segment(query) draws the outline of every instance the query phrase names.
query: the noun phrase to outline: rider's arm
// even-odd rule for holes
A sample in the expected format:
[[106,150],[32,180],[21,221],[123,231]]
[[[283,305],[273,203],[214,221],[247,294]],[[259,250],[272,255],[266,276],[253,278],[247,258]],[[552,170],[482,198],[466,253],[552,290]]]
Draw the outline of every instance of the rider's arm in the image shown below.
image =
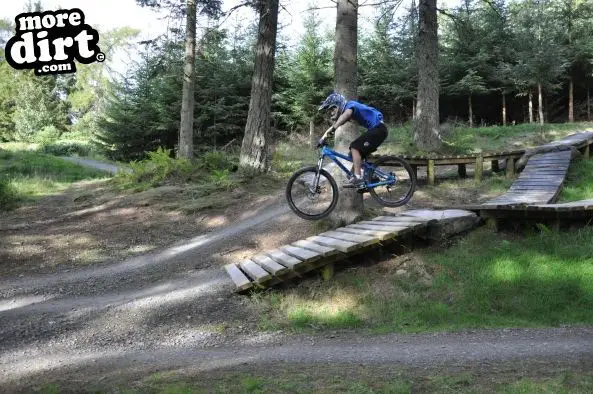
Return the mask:
[[344,124],[351,119],[353,112],[353,110],[349,108],[349,109],[345,110],[332,126],[325,132],[322,138],[322,139],[326,139],[329,135],[335,132],[335,130]]

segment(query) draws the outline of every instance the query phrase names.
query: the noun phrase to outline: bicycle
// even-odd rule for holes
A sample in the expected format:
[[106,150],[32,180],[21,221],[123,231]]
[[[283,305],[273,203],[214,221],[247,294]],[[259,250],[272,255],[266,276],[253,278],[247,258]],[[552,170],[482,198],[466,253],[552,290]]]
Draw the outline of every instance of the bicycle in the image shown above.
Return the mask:
[[[289,180],[286,189],[286,197],[290,207],[299,217],[309,220],[317,220],[325,217],[331,213],[337,204],[339,193],[337,184],[334,178],[327,170],[323,169],[323,162],[326,157],[330,158],[349,178],[355,175],[338,159],[352,162],[352,158],[328,148],[326,140],[321,140],[318,145],[320,152],[317,166],[304,167],[296,171]],[[402,159],[394,156],[385,156],[378,159],[374,164],[365,159],[362,163],[363,177],[365,186],[357,191],[363,193],[368,192],[379,204],[389,207],[398,207],[407,203],[413,195],[416,187],[416,177],[409,163]],[[303,203],[311,205],[313,210],[319,208],[319,212],[306,210],[299,206]],[[326,197],[325,193],[330,193]]]

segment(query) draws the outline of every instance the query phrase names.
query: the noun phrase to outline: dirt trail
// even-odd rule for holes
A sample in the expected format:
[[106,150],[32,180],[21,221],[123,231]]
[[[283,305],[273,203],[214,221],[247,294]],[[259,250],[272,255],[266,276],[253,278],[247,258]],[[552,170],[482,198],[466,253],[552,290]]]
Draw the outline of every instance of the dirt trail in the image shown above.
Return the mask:
[[115,174],[119,171],[129,171],[129,169],[124,167],[114,165],[91,159],[78,157],[61,157],[62,159],[81,165]]
[[[253,330],[259,320],[249,308],[244,297],[233,293],[234,286],[221,268],[223,263],[246,253],[273,247],[302,238],[310,225],[290,213],[283,199],[269,205],[240,216],[238,221],[222,229],[197,236],[160,251],[109,265],[103,265],[31,277],[3,278],[0,284],[0,391],[28,390],[48,382],[76,382],[84,389],[89,382],[102,382],[107,388],[112,381],[142,376],[158,370],[191,368],[203,372],[245,366],[265,370],[265,364],[276,363],[298,370],[304,365],[331,363],[338,365],[353,363],[414,367],[430,369],[445,365],[471,368],[488,367],[499,363],[537,361],[542,365],[593,366],[593,327],[538,330],[495,330],[417,335],[394,335],[372,336],[358,332],[341,332],[316,336],[289,336],[282,332],[262,333]],[[237,253],[231,247],[244,248]]]

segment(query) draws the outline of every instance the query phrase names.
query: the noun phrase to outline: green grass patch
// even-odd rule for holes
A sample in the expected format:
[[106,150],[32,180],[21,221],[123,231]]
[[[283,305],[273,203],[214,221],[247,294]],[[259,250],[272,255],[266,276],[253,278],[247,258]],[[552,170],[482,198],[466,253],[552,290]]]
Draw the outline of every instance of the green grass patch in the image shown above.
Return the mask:
[[[370,367],[336,364],[332,365],[309,366],[300,364],[296,366],[288,364],[281,367],[274,366],[250,367],[249,372],[239,366],[233,370],[216,370],[197,376],[190,373],[173,371],[161,372],[139,379],[135,382],[119,385],[109,385],[108,392],[117,387],[117,392],[130,394],[139,393],[258,393],[262,394],[297,393],[405,394],[418,392],[443,393],[474,393],[491,392],[515,394],[524,393],[589,393],[593,388],[593,376],[589,373],[550,371],[541,371],[541,377],[536,373],[523,371],[522,365],[514,368],[513,372],[500,374],[480,372],[475,374],[470,372],[437,375],[431,374],[424,374],[399,368],[397,370],[379,365]],[[46,386],[38,392],[51,393],[59,392],[59,386]],[[100,388],[90,385],[85,391],[105,392]]]
[[5,209],[18,201],[29,200],[49,195],[60,193],[74,182],[89,179],[106,177],[104,172],[86,168],[45,154],[28,151],[8,150],[1,150],[0,155],[0,194],[1,206]]
[[[440,154],[470,154],[483,152],[506,151],[532,147],[565,137],[567,135],[593,127],[592,123],[567,123],[565,124],[546,124],[542,126],[535,124],[524,124],[512,126],[498,126],[474,128],[445,126],[445,133],[443,137],[445,143]],[[379,149],[378,154],[427,154],[416,149],[413,143],[413,131],[411,123],[395,128],[390,128],[387,140]]]
[[516,327],[543,327],[563,325],[593,324],[593,247],[593,227],[560,233],[548,231],[513,237],[482,228],[473,232],[448,249],[430,248],[411,255],[410,260],[400,263],[397,259],[381,264],[391,268],[386,273],[374,268],[357,268],[339,273],[332,282],[310,281],[290,290],[274,290],[252,297],[253,305],[265,315],[266,325],[295,330],[310,329],[361,328],[379,332],[423,332],[477,328]]
[[589,199],[593,199],[593,160],[582,159],[584,160],[576,160],[572,162],[567,175],[565,183],[558,200],[560,202],[568,202]]
[[278,142],[272,158],[272,169],[285,177],[289,176],[297,170],[303,167],[317,164],[318,154],[319,150],[311,148],[307,143],[300,141],[295,138],[295,139]]

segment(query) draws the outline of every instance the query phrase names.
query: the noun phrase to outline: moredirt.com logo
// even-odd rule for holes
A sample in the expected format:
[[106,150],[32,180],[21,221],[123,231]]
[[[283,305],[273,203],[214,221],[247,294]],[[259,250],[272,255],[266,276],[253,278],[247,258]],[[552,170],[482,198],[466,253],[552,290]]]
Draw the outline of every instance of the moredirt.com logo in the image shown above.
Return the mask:
[[14,69],[33,69],[37,75],[76,73],[74,59],[83,64],[89,64],[95,62],[104,62],[105,56],[98,47],[99,35],[97,31],[85,23],[84,13],[78,8],[65,10],[25,13],[20,14],[15,18],[16,26],[16,35],[8,41],[5,51],[7,61]]

